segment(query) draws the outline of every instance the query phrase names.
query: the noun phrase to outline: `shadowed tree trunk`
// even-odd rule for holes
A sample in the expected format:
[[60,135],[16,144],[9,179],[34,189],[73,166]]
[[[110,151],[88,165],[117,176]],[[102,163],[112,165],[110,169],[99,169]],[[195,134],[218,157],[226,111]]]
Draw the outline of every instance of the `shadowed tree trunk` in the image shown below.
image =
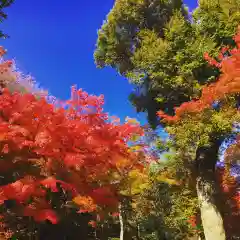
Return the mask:
[[221,211],[221,199],[220,188],[216,178],[215,169],[216,164],[218,160],[219,146],[220,148],[221,141],[214,141],[207,147],[198,147],[196,154],[196,172],[197,176],[196,181],[196,186],[200,209],[202,222],[205,238],[207,240],[226,240],[226,236],[223,219]]

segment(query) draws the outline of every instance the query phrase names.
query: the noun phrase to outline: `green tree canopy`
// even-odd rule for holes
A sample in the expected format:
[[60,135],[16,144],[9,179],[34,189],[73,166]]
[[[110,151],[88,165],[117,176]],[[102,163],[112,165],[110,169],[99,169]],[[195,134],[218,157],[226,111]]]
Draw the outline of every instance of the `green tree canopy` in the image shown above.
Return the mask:
[[232,38],[239,20],[239,5],[238,1],[234,1],[230,4],[226,4],[230,1],[200,1],[199,6],[194,12],[192,18],[181,0],[176,0],[172,1],[166,0],[133,1],[129,0],[117,0],[113,8],[99,31],[98,39],[95,54],[95,60],[98,67],[103,67],[110,66],[114,68],[122,75],[128,78],[136,87],[135,91],[130,95],[130,99],[136,107],[137,111],[147,111],[149,121],[153,127],[159,124],[155,116],[158,110],[162,110],[169,114],[174,114],[174,107],[178,106],[182,103],[197,97],[200,93],[202,85],[214,79],[219,75],[219,71],[215,68],[208,66],[202,55],[206,52],[213,54],[218,53],[219,47],[222,43],[233,43]]

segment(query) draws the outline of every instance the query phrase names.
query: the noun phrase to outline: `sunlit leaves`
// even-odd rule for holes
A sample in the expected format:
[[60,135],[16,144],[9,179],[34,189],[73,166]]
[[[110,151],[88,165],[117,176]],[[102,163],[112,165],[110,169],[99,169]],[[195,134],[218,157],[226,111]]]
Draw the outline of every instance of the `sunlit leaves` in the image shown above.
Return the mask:
[[[0,137],[1,163],[8,172],[17,172],[17,179],[0,187],[1,192],[0,199],[2,204],[7,200],[16,200],[19,207],[23,207],[23,215],[31,216],[37,221],[43,221],[48,220],[55,224],[58,218],[46,197],[49,192],[56,193],[63,191],[68,192],[73,199],[69,198],[68,203],[72,200],[79,209],[79,213],[96,211],[102,207],[110,206],[116,209],[118,204],[118,185],[113,176],[119,175],[119,182],[130,171],[141,166],[143,161],[139,156],[141,149],[136,147],[135,151],[131,150],[128,143],[137,139],[143,135],[143,131],[137,122],[131,119],[126,119],[126,123],[122,124],[111,119],[102,109],[104,101],[103,96],[93,96],[73,86],[70,100],[51,104],[43,97],[37,98],[33,93],[23,94],[17,92],[11,93],[8,89],[4,89],[0,98]],[[14,74],[11,70],[11,65],[8,65],[9,75]],[[33,199],[30,205],[28,199]],[[4,69],[6,64],[0,65]]]
[[96,205],[91,197],[86,197],[78,195],[79,196],[76,196],[73,200],[73,202],[77,204],[81,209],[80,208],[79,212],[92,212],[96,210]]
[[[235,48],[231,50],[225,47],[220,54],[218,62],[215,58],[211,58],[207,53],[205,57],[208,61],[210,65],[214,65],[220,69],[222,73],[219,78],[217,82],[211,84],[203,87],[202,92],[200,99],[194,101],[186,102],[180,105],[180,107],[175,108],[175,116],[167,116],[164,112],[160,111],[158,112],[158,116],[170,122],[174,122],[179,121],[182,116],[187,113],[198,113],[202,112],[205,108],[211,108],[213,103],[216,101],[220,101],[224,99],[228,95],[235,94],[239,93],[240,89],[239,83],[240,67],[239,48]],[[240,40],[240,33],[237,33],[234,38],[238,47]],[[230,57],[224,57],[223,54],[228,51],[232,54]]]

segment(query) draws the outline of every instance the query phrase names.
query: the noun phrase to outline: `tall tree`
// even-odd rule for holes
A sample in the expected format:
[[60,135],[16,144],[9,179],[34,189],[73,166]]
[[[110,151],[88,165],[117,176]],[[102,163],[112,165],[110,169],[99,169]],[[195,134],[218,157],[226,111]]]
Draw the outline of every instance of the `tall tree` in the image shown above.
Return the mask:
[[[171,19],[176,18],[174,24],[179,24],[179,19],[183,24],[189,25],[187,19],[187,13],[180,0],[169,1],[163,0],[159,1],[157,0],[141,1],[117,0],[112,10],[109,14],[107,20],[103,25],[99,33],[97,44],[97,48],[95,52],[95,59],[98,67],[111,66],[115,68],[120,74],[129,78],[132,82],[137,84],[137,93],[130,97],[139,111],[147,110],[150,123],[157,125],[155,114],[160,105],[166,105],[166,101],[160,102],[161,94],[164,94],[163,88],[168,88],[176,92],[180,92],[178,87],[172,88],[168,79],[162,80],[162,74],[167,75],[168,71],[170,75],[174,70],[171,65],[166,64],[166,60],[171,58],[167,51],[169,47],[165,40],[167,36],[164,29]],[[158,72],[162,64],[165,68],[165,73]],[[188,35],[187,29],[183,29],[183,35]],[[164,81],[164,86],[160,83],[160,81]],[[175,101],[177,96],[172,95]],[[183,43],[179,36],[180,44]],[[161,63],[162,59],[166,59]],[[169,102],[169,106],[173,104]]]
[[[185,101],[197,96],[200,90],[200,85],[207,81],[209,77],[218,74],[212,68],[208,68],[202,57],[204,52],[210,52],[215,47],[215,43],[208,37],[204,38],[197,33],[185,8],[180,0],[170,1],[165,0],[157,1],[127,1],[117,0],[106,21],[100,30],[95,53],[95,60],[98,67],[112,66],[121,74],[129,79],[136,86],[136,90],[130,97],[138,111],[147,111],[149,120],[153,127],[159,124],[155,114],[159,109],[163,109],[172,115],[174,112],[174,107]],[[141,19],[137,21],[131,21],[132,18]],[[152,24],[148,23],[149,20]]]
[[[239,70],[240,28],[234,39],[236,43],[236,48],[231,49],[224,47],[219,55],[217,59],[211,58],[208,54],[204,55],[210,64],[220,69],[221,74],[217,81],[203,88],[201,96],[198,100],[191,101],[183,104],[179,107],[175,109],[175,116],[168,116],[161,111],[159,114],[165,120],[171,122],[175,122],[175,126],[172,128],[175,138],[177,144],[182,145],[181,150],[185,147],[181,144],[191,146],[183,141],[194,141],[201,144],[201,148],[197,148],[195,161],[196,165],[196,170],[197,190],[199,198],[203,224],[206,240],[218,236],[219,239],[226,239],[225,235],[221,215],[223,216],[223,212],[219,211],[220,190],[214,176],[216,161],[219,154],[219,148],[223,138],[233,133],[234,124],[239,122],[240,115],[238,110],[239,102]],[[191,132],[187,129],[192,126]],[[190,134],[195,134],[191,138]],[[213,219],[210,223],[209,218]]]
[[[210,1],[199,1],[199,6],[194,12],[192,17],[188,14],[181,1],[170,1],[166,0],[154,1],[143,1],[117,0],[106,21],[99,32],[95,57],[97,66],[102,67],[110,66],[114,68],[121,74],[129,79],[136,86],[136,90],[130,97],[138,111],[147,111],[149,121],[154,128],[158,123],[156,112],[160,110],[170,115],[174,115],[176,108],[185,102],[198,98],[201,94],[203,86],[215,81],[222,70],[213,65],[208,65],[203,56],[206,51],[213,56],[217,56],[220,48],[223,44],[235,45],[232,38],[239,20],[239,1],[214,0]],[[215,178],[215,166],[218,159],[219,149],[223,140],[232,130],[232,123],[237,120],[235,112],[228,106],[228,111],[214,112],[209,111],[201,120],[191,120],[182,121],[183,126],[169,132],[175,140],[178,154],[186,162],[186,166],[190,167],[192,173],[195,173],[199,198],[211,204],[211,211],[212,220],[204,215],[208,210],[209,205],[202,204],[202,215],[204,222],[206,239],[226,239],[219,204],[219,188]],[[146,24],[153,16],[156,25]],[[230,121],[224,121],[225,116]],[[168,124],[161,123],[166,128]],[[215,230],[215,236],[211,235]],[[147,11],[149,15],[144,15]],[[119,33],[120,28],[123,32]]]

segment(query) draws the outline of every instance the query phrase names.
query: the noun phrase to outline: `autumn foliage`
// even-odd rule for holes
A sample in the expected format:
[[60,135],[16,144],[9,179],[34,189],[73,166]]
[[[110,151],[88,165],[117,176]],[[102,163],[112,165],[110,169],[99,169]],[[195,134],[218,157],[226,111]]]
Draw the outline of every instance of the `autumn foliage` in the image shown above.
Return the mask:
[[[134,137],[143,135],[143,131],[138,124],[130,120],[121,125],[117,118],[110,117],[104,112],[102,107],[104,102],[103,96],[93,96],[73,87],[70,100],[58,102],[58,104],[49,103],[45,97],[37,98],[31,93],[23,94],[16,92],[12,93],[5,87],[6,83],[2,81],[3,90],[0,98],[0,173],[3,177],[0,181],[0,205],[11,199],[16,202],[18,215],[33,217],[38,222],[49,220],[55,225],[59,219],[46,196],[48,192],[58,192],[60,188],[69,193],[71,198],[67,200],[78,206],[78,213],[94,212],[107,207],[116,210],[118,203],[118,182],[112,177],[117,174],[120,178],[127,172],[135,168],[141,169],[142,163],[139,159],[139,151],[131,151],[128,142]],[[0,66],[2,79],[12,74],[12,62],[3,62]],[[2,55],[6,52],[1,48]]]
[[[175,108],[175,116],[170,116],[161,111],[158,112],[158,116],[164,121],[170,123],[179,123],[184,116],[198,113],[202,113],[206,109],[213,108],[213,103],[219,103],[229,96],[239,96],[240,90],[240,26],[237,33],[234,38],[236,45],[235,49],[227,46],[222,48],[217,58],[218,59],[211,58],[207,52],[204,56],[205,60],[207,60],[210,65],[220,70],[221,74],[218,79],[214,82],[204,86],[202,89],[201,95],[199,99],[186,102]],[[235,177],[231,175],[232,162],[234,162],[234,158],[239,159],[240,139],[238,134],[236,144],[231,145],[226,151],[224,158],[224,168],[216,168],[216,174],[221,190],[221,195],[220,197],[224,199],[224,203],[221,207],[223,210],[223,214],[224,224],[228,235],[234,235],[239,236],[239,227],[238,229],[240,202],[239,183]],[[192,217],[190,220],[190,224],[194,227],[196,226],[195,222]]]
[[211,65],[220,69],[221,74],[217,81],[203,87],[202,90],[201,96],[198,100],[194,100],[186,102],[175,108],[175,116],[170,116],[161,111],[158,112],[158,116],[164,121],[171,122],[175,122],[179,121],[184,114],[191,113],[201,113],[204,109],[212,107],[212,103],[222,100],[226,95],[235,94],[240,92],[240,26],[238,31],[234,38],[236,44],[236,48],[230,49],[230,47],[223,47],[217,59],[211,58],[207,52],[204,57],[208,62]]

